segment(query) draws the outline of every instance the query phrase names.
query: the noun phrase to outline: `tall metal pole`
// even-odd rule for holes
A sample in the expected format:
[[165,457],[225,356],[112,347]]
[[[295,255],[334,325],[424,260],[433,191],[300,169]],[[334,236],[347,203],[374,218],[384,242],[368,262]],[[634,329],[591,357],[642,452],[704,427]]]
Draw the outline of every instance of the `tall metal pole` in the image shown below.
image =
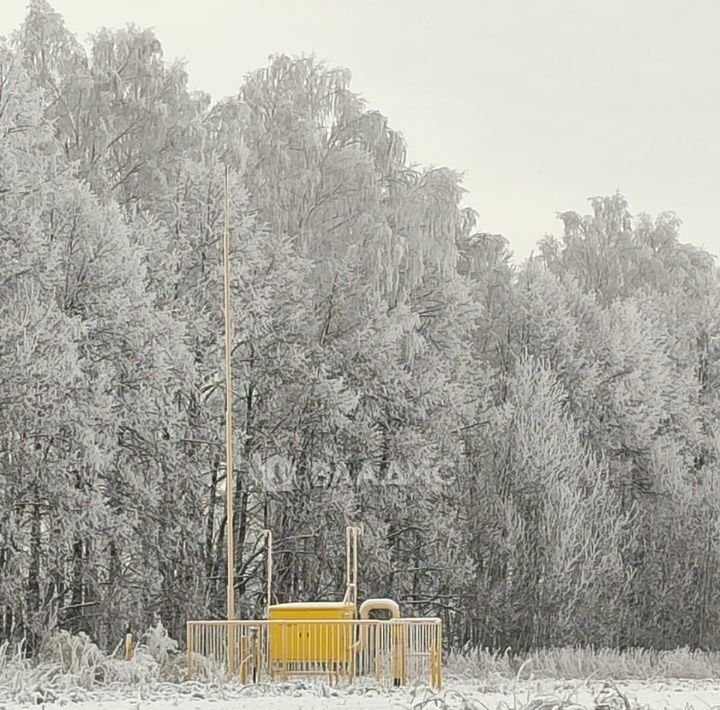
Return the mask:
[[[234,590],[235,572],[234,505],[234,479],[232,367],[232,344],[233,336],[230,279],[229,195],[228,197],[229,169],[225,164],[224,183],[224,234],[223,243],[224,289],[225,343],[226,404],[226,523],[227,545],[227,621],[235,619],[235,594]],[[227,633],[227,663],[229,676],[234,677],[237,668],[236,629],[228,624]]]
[[230,283],[230,249],[229,226],[229,203],[228,192],[229,172],[226,164],[224,180],[224,251],[223,255],[224,269],[224,300],[225,334],[226,412],[226,511],[227,519],[226,523],[227,539],[227,616],[228,620],[235,619],[235,594],[234,590],[235,570],[234,525],[234,491],[233,416],[232,407],[233,403],[232,382],[232,317]]

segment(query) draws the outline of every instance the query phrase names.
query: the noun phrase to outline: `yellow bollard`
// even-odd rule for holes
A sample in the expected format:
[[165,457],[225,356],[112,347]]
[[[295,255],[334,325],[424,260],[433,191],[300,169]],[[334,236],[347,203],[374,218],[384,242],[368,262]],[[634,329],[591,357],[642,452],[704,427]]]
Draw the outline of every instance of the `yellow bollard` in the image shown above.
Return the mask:
[[193,675],[193,646],[194,640],[193,638],[194,630],[189,621],[186,626],[187,661],[188,680],[191,680]]
[[234,624],[230,624],[227,630],[227,654],[228,674],[229,678],[233,678],[237,671],[237,628]]
[[434,688],[439,689],[441,688],[441,653],[438,644],[437,634],[433,634],[433,638],[431,642],[431,683]]
[[258,638],[258,634],[253,634],[252,641],[252,652],[253,682],[257,683],[261,681],[260,675],[261,665],[260,661],[261,659],[261,655]]
[[129,626],[126,631],[125,638],[125,657],[127,661],[133,660],[134,652],[134,647],[133,636],[131,632]]
[[441,626],[438,624],[432,643],[432,654],[431,658],[432,670],[432,685],[438,690],[442,689],[442,635]]
[[396,624],[392,622],[393,670],[393,685],[398,686],[407,685],[407,670],[405,640],[405,630],[401,624]]
[[242,684],[247,684],[248,680],[248,668],[250,661],[248,638],[244,633],[240,640],[240,670],[241,668],[240,679]]

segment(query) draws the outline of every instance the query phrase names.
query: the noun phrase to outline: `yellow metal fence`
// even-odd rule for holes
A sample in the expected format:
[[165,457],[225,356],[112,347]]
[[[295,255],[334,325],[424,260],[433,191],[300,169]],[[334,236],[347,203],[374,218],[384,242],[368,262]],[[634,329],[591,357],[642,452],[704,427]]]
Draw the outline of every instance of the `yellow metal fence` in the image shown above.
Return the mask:
[[281,680],[310,676],[323,679],[332,684],[349,684],[366,680],[384,685],[429,684],[440,689],[442,682],[442,644],[441,623],[439,619],[410,618],[385,620],[336,620],[188,621],[187,626],[187,665],[189,678],[234,677],[245,683]]

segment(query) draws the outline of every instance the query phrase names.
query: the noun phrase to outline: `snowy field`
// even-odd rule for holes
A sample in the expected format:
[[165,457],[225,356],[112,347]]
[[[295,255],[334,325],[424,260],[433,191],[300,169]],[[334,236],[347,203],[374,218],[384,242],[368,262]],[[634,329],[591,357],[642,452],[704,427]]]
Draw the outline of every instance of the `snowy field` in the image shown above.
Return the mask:
[[375,710],[382,708],[409,710],[511,710],[524,708],[528,710],[628,710],[634,708],[651,710],[696,708],[704,710],[720,708],[720,680],[673,680],[611,682],[597,681],[473,681],[466,679],[449,679],[441,692],[425,688],[384,690],[372,689],[338,689],[301,683],[252,686],[208,686],[197,683],[173,684],[159,683],[138,687],[118,686],[90,691],[67,689],[55,697],[38,689],[22,688],[23,702],[9,700],[14,689],[0,689],[0,710],[13,710],[21,708],[66,708],[70,710],[277,710]]

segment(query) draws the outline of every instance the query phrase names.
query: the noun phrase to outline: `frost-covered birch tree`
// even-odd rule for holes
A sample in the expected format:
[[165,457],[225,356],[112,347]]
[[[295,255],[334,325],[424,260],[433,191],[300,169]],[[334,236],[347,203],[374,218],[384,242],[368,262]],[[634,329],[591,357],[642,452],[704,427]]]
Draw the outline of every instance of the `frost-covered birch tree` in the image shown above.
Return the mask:
[[[452,168],[416,166],[399,130],[352,89],[350,72],[310,57],[273,56],[267,66],[238,77],[239,94],[216,101],[188,88],[187,67],[165,58],[157,34],[144,28],[100,29],[83,45],[45,0],[31,0],[25,22],[0,50],[0,640],[28,638],[33,649],[57,627],[86,632],[104,646],[114,646],[128,624],[137,630],[159,618],[180,638],[187,618],[224,616],[226,535],[235,536],[237,609],[244,615],[258,614],[263,605],[262,528],[275,530],[276,599],[332,599],[343,591],[343,526],[362,524],[361,595],[395,596],[409,613],[442,615],[449,644],[520,648],[551,643],[718,647],[717,534],[720,291],[713,257],[682,242],[678,216],[633,214],[622,194],[592,198],[589,213],[562,212],[560,236],[541,239],[537,256],[517,266],[503,237],[479,231],[478,214],[463,204],[462,176]],[[227,530],[225,508],[222,242],[227,169],[232,279],[236,510],[234,530]]]

